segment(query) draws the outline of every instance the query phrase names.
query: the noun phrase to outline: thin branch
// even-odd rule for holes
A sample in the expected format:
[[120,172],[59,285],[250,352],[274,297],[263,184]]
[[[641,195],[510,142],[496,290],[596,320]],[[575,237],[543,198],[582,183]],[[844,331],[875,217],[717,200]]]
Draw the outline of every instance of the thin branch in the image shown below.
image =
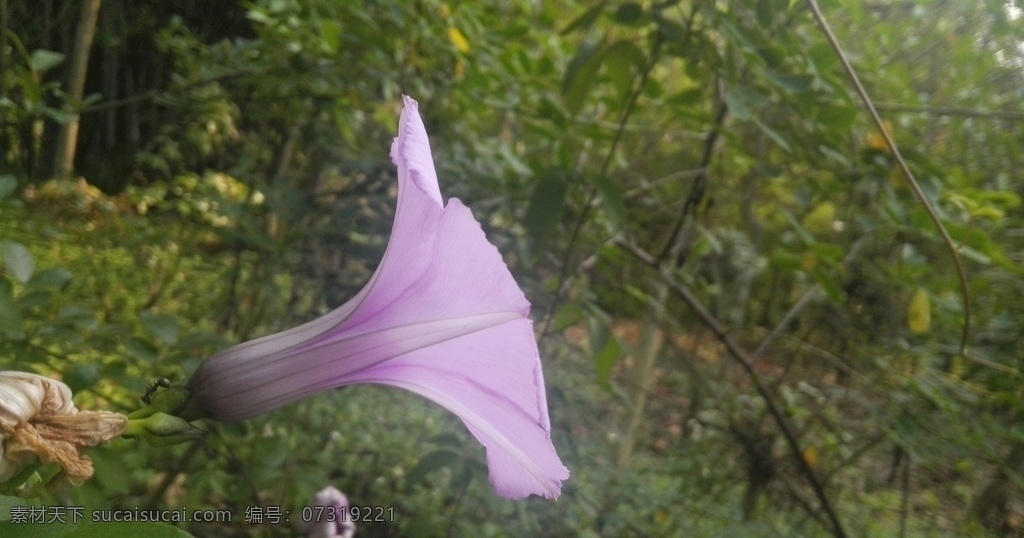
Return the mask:
[[686,285],[676,280],[670,273],[672,268],[659,263],[656,258],[631,242],[620,238],[615,243],[648,266],[659,271],[663,280],[675,294],[687,304],[690,308],[716,336],[748,376],[754,387],[765,403],[767,409],[785,439],[790,451],[818,499],[832,526],[833,535],[839,538],[846,538],[846,533],[817,474],[804,457],[800,443],[781,409],[753,366],[754,361],[729,335],[724,325],[713,316],[692,293]]
[[[806,291],[784,316],[768,336],[762,342],[754,353],[755,356],[760,356],[775,339],[779,337],[802,310],[814,300],[818,298],[822,292],[822,288],[820,283],[816,283],[811,288]],[[865,242],[862,240],[857,240],[852,246],[845,256],[843,261],[844,265],[850,264],[852,260],[856,258],[863,249]]]
[[960,107],[936,106],[922,106],[893,103],[876,103],[874,107],[878,110],[896,112],[921,114],[939,116],[953,116],[979,118],[988,118],[1010,120],[1024,120],[1024,111],[980,109]]
[[157,507],[162,505],[162,500],[167,491],[173,484],[176,478],[188,468],[194,458],[205,445],[206,443],[205,439],[201,439],[192,443],[170,470],[168,470],[158,486],[152,491],[147,500],[146,507]]
[[960,283],[964,309],[964,321],[959,350],[960,356],[967,356],[967,344],[970,334],[971,306],[969,286],[964,268],[956,246],[931,203],[918,183],[891,136],[885,128],[884,123],[837,40],[823,16],[815,0],[806,0],[816,22],[831,46],[855,88],[856,92],[861,99],[901,170],[907,179],[913,191],[939,232],[952,257]]
[[900,538],[905,538],[907,529],[909,510],[910,476],[912,460],[912,455],[908,450],[903,466],[903,470],[901,482],[901,501],[900,524]]
[[[561,299],[568,276],[570,262],[581,231],[589,217],[592,206],[597,194],[596,186],[591,185],[588,191],[583,209],[573,228],[568,244],[562,258],[557,284],[549,307],[544,319],[544,326],[540,333],[541,337],[547,335],[553,322],[555,312]],[[659,34],[656,38],[651,49],[646,66],[639,76],[639,82],[635,90],[630,96],[620,116],[616,132],[600,171],[600,175],[606,175],[613,160],[616,149],[624,134],[627,121],[646,85],[647,81],[657,62],[662,40]]]
[[242,69],[220,74],[209,78],[190,82],[167,90],[154,89],[120,99],[98,103],[83,108],[79,111],[80,115],[88,114],[135,104],[163,97],[185,92],[198,87],[245,75],[255,75],[260,74],[251,69]]
[[[725,100],[721,98],[718,104],[713,124],[705,140],[701,160],[696,169],[702,171],[701,175],[696,176],[686,199],[675,221],[672,226],[672,230],[657,256],[658,263],[671,253],[674,259],[681,255],[680,239],[686,219],[692,209],[698,205],[703,198],[706,187],[711,159],[713,158],[715,145],[721,134],[728,111],[728,107]],[[675,264],[679,265],[679,260],[677,258]]]

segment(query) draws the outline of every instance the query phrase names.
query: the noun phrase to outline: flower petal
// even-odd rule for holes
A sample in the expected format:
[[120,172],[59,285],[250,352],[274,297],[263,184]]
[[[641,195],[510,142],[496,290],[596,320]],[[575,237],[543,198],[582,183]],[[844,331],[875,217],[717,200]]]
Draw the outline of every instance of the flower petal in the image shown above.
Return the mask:
[[398,169],[398,200],[391,240],[382,261],[369,282],[350,302],[326,315],[294,329],[227,349],[204,362],[188,382],[192,407],[201,415],[221,420],[236,420],[256,416],[325,389],[356,383],[378,383],[400,387],[427,397],[458,415],[486,448],[491,482],[498,494],[515,499],[535,494],[556,498],[569,472],[560,461],[552,443],[539,354],[528,315],[530,306],[499,254],[468,209],[456,198],[443,205],[426,133],[414,100],[406,98],[398,135],[390,153]]
[[[535,494],[554,499],[559,495],[562,481],[568,478],[569,472],[559,459],[550,438],[542,374],[529,320],[521,319],[465,336],[456,341],[447,341],[403,356],[376,367],[355,373],[347,378],[347,382],[388,384],[417,393],[441,405],[461,418],[476,438],[485,446],[491,484],[499,495],[513,500]],[[526,357],[537,357],[531,370]]]

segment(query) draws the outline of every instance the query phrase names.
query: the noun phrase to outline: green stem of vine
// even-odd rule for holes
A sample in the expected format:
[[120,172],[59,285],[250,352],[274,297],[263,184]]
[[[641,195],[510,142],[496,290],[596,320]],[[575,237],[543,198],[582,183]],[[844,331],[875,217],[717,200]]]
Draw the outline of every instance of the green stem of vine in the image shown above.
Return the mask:
[[832,48],[852,83],[857,93],[874,122],[896,162],[908,181],[915,195],[924,208],[935,225],[952,257],[961,287],[964,307],[964,321],[959,350],[960,356],[967,358],[967,344],[970,332],[971,310],[970,292],[967,277],[957,247],[942,222],[932,204],[928,199],[897,147],[892,137],[886,129],[880,116],[831,29],[826,21],[815,0],[806,0],[816,22]]

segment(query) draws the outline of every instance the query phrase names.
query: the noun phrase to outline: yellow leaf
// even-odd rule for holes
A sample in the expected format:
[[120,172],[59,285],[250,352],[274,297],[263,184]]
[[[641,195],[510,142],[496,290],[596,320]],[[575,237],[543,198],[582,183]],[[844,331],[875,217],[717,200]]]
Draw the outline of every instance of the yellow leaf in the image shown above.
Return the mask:
[[1004,211],[998,208],[991,206],[982,206],[971,212],[972,217],[989,219],[997,222],[1001,220],[1006,216]]
[[891,168],[887,178],[889,183],[894,189],[903,190],[908,186],[904,175],[901,169],[895,165]]
[[914,333],[919,334],[927,332],[930,326],[930,301],[927,293],[923,288],[919,288],[912,297],[908,307],[908,321],[909,329]]
[[448,28],[448,36],[452,44],[462,53],[467,53],[470,49],[470,43],[461,31],[456,27],[453,26]]
[[812,251],[805,251],[802,255],[800,260],[800,264],[801,268],[805,271],[811,271],[817,266],[818,262],[818,257],[816,253]]
[[807,447],[803,452],[803,457],[805,461],[811,469],[817,468],[819,458],[817,450],[813,447]]
[[[889,148],[882,134],[878,131],[871,133],[866,137],[867,146],[871,149],[879,151],[889,152]],[[883,121],[885,132],[891,135],[892,131],[892,124],[887,120]]]
[[802,220],[803,227],[809,231],[817,235],[821,235],[829,233],[833,231],[833,224],[836,214],[836,207],[830,202],[823,202],[810,211]]

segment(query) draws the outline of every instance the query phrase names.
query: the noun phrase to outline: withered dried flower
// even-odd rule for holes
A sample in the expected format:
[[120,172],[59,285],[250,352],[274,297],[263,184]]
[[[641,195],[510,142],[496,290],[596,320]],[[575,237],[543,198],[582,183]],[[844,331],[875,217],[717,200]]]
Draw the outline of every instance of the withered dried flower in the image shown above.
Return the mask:
[[25,466],[38,461],[60,465],[66,480],[73,485],[79,485],[93,475],[92,461],[81,453],[82,448],[99,444],[123,433],[128,425],[128,418],[121,414],[104,411],[79,411],[72,401],[72,392],[66,384],[40,375],[13,371],[2,371],[0,375],[0,484],[9,481]]

